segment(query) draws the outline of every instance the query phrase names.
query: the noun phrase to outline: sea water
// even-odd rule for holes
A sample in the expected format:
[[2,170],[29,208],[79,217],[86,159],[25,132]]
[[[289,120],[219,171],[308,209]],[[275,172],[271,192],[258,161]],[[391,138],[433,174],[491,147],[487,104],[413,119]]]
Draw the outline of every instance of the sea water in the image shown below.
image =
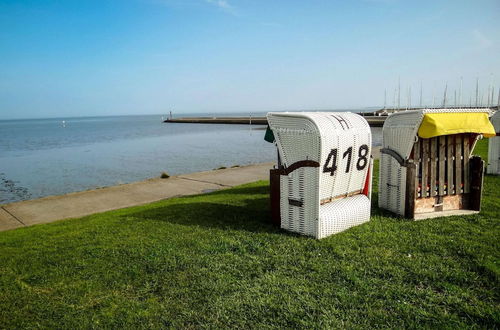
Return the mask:
[[[143,180],[160,176],[162,172],[175,175],[226,167],[274,161],[276,157],[275,145],[263,141],[265,126],[247,125],[163,123],[161,115],[149,115],[145,116],[128,116],[9,120],[0,121],[0,204],[5,203],[91,189]],[[374,129],[374,145],[380,145],[380,129]]]

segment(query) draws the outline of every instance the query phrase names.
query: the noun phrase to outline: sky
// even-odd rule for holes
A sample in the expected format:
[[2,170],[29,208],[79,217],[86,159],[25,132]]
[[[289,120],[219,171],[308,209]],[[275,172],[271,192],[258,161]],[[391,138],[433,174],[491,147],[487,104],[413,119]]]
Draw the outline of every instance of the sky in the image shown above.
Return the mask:
[[449,102],[453,102],[463,76],[463,102],[468,103],[474,92],[477,78],[485,103],[488,85],[495,85],[495,100],[500,86],[500,0],[438,1],[360,0],[345,1],[197,0],[92,0],[26,1],[0,0],[0,119],[142,114],[237,112],[241,113],[294,110],[324,110],[383,106],[386,92],[386,103],[392,105],[399,78],[401,89],[401,104],[407,104],[410,87],[412,104],[418,104],[421,84],[424,103],[441,102],[447,83]]

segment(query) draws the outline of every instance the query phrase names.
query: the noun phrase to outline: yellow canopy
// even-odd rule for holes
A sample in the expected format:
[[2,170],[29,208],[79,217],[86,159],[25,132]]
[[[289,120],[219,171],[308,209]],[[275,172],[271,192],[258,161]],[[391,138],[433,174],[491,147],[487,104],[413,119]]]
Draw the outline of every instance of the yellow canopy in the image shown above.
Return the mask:
[[484,137],[492,137],[496,135],[494,128],[489,119],[487,113],[460,112],[448,112],[446,113],[426,113],[420,126],[418,132],[418,136],[422,138],[428,138],[445,135],[449,135],[463,133],[474,133],[483,134]]

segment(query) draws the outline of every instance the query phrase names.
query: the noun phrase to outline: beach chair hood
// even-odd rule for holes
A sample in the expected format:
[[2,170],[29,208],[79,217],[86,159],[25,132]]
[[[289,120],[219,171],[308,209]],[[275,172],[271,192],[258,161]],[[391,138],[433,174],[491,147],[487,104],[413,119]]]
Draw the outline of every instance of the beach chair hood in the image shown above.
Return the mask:
[[405,160],[409,158],[413,146],[413,142],[419,137],[426,138],[463,133],[474,133],[481,134],[485,137],[492,137],[496,135],[493,126],[489,120],[490,110],[482,109],[426,109],[420,110],[404,111],[390,115],[384,124],[383,137],[383,147],[393,150],[399,154]]

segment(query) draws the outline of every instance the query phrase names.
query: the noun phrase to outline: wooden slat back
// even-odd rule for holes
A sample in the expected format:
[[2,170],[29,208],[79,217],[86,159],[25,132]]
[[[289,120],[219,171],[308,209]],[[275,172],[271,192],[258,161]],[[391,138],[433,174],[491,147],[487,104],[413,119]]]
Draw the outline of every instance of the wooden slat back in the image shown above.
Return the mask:
[[415,186],[416,192],[415,197],[417,198],[421,197],[422,177],[422,172],[421,174],[422,169],[421,158],[421,139],[420,139],[414,144],[413,155],[413,159],[416,165],[416,179]]
[[429,140],[427,139],[421,139],[422,147],[422,166],[421,193],[422,191],[421,196],[423,198],[428,197],[428,185],[429,175],[428,177],[429,169]]
[[462,156],[462,146],[463,138],[461,134],[455,136],[455,194],[461,194],[462,192],[462,172],[463,167]]
[[421,198],[450,195],[456,195],[470,192],[470,178],[469,161],[471,149],[470,142],[471,138],[469,134],[456,134],[458,135],[441,136],[427,139],[420,138],[414,145],[413,150],[413,160],[416,166],[415,192],[415,198]]
[[453,164],[454,158],[453,156],[454,154],[453,150],[454,146],[454,136],[450,135],[451,136],[446,136],[446,140],[447,158],[446,156],[447,162],[447,176],[446,180],[447,184],[447,195],[452,195],[454,190],[454,175],[453,177],[454,169],[454,162]]
[[469,193],[470,191],[470,179],[469,174],[470,176],[469,167],[470,149],[469,140],[469,135],[465,133],[463,141],[463,175],[464,179],[463,181],[464,193]]
[[446,136],[442,136],[437,138],[438,142],[438,195],[441,196],[445,195],[445,175],[446,153]]
[[429,186],[430,192],[430,196],[436,196],[436,185],[437,163],[437,157],[436,159],[437,153],[437,138],[431,138],[430,141],[430,151],[429,149],[430,155],[430,181]]

